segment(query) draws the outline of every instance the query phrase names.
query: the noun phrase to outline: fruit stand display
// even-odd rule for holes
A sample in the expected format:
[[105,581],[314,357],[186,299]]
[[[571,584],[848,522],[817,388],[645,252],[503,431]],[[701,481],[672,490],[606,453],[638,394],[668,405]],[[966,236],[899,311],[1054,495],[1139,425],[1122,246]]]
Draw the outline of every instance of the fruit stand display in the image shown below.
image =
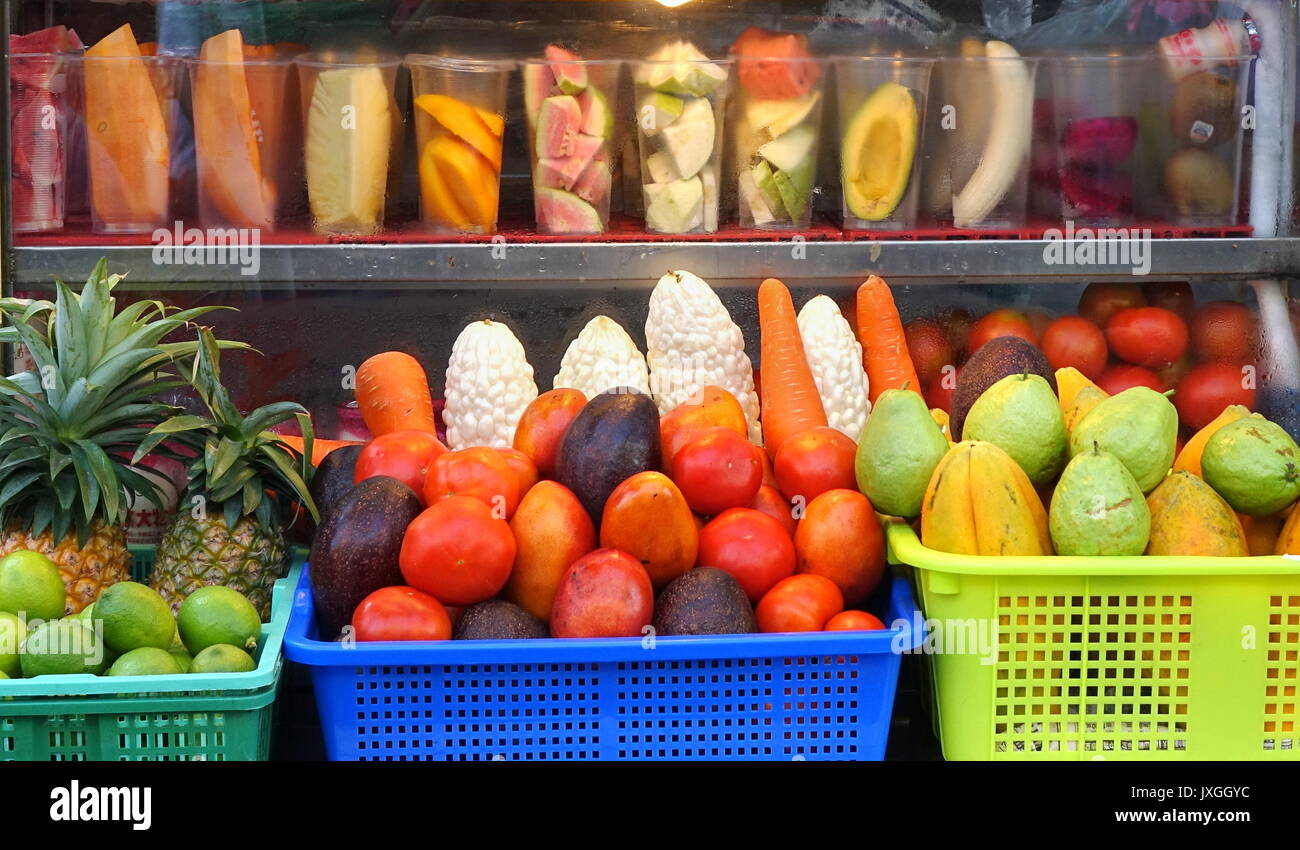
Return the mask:
[[[383,3],[92,4],[43,29],[28,2],[9,2],[11,126],[2,341],[14,362],[0,394],[0,758],[266,758],[282,657],[311,676],[325,757],[335,760],[878,759],[904,756],[890,729],[931,727],[947,759],[1294,759],[1300,568],[1300,305],[1285,279],[1300,268],[1291,226],[1289,112],[1255,107],[1294,99],[1295,17],[1213,3],[1183,12],[1136,0],[1125,20],[1050,9],[1016,29],[961,4],[895,0],[909,20],[845,20],[810,2],[755,18],[743,5],[635,11],[644,28],[591,9],[587,26],[512,22],[486,39],[465,21]],[[124,528],[148,510],[166,517],[132,575]],[[127,714],[133,730],[71,728],[68,714]],[[1105,30],[1082,47],[1060,37],[1065,15]],[[904,667],[922,681],[896,706]],[[71,636],[98,653],[41,647]]]

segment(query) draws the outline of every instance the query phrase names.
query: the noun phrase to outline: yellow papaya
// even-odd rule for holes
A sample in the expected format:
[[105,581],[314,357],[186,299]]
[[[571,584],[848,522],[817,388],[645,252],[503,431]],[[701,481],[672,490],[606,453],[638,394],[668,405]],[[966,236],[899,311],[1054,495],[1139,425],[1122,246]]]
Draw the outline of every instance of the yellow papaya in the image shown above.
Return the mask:
[[1103,390],[1094,386],[1080,386],[1073,394],[1069,405],[1064,408],[1064,417],[1067,434],[1073,429],[1074,425],[1078,422],[1102,401],[1109,397]]
[[1206,445],[1215,432],[1224,426],[1238,419],[1251,415],[1249,409],[1241,405],[1229,405],[1217,417],[1194,434],[1187,442],[1175,460],[1173,469],[1187,471],[1198,477],[1202,477],[1201,458]]
[[1292,507],[1290,514],[1282,528],[1274,548],[1274,554],[1282,555],[1287,554],[1300,556],[1300,504]]
[[1029,478],[1007,453],[992,443],[977,441],[963,441],[953,446],[935,470],[923,499],[921,522],[923,543],[932,549],[960,554],[985,555],[1047,555],[1052,553],[1047,513]]
[[1108,396],[1100,387],[1084,375],[1076,367],[1063,367],[1055,370],[1055,376],[1059,401],[1063,412],[1067,412],[1073,403],[1079,391],[1085,387],[1089,387],[1102,393],[1101,399]]
[[953,441],[950,431],[950,418],[949,413],[941,408],[932,408],[929,410],[931,417],[938,426],[951,446]]
[[1258,517],[1237,513],[1238,518],[1242,525],[1247,541],[1249,552],[1251,556],[1269,555],[1273,554],[1280,537],[1284,522],[1284,517],[1280,514]]
[[1151,516],[1151,531],[1146,555],[1163,555],[1245,557],[1251,553],[1245,532],[1235,512],[1211,487],[1189,471],[1175,469],[1146,497]]

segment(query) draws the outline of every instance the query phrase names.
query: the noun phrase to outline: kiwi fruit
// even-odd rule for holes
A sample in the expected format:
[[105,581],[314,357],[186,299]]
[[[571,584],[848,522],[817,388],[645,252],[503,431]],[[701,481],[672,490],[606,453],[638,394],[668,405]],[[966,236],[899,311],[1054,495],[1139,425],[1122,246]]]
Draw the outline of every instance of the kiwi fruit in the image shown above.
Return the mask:
[[1236,188],[1232,173],[1224,163],[1212,153],[1198,148],[1185,148],[1172,155],[1167,161],[1164,170],[1164,183],[1167,196],[1176,214],[1180,216],[1222,216],[1232,211]]
[[1179,80],[1175,87],[1170,110],[1171,126],[1174,138],[1181,143],[1206,148],[1213,148],[1234,137],[1236,116],[1235,109],[1237,85],[1234,80],[1213,71],[1198,71]]

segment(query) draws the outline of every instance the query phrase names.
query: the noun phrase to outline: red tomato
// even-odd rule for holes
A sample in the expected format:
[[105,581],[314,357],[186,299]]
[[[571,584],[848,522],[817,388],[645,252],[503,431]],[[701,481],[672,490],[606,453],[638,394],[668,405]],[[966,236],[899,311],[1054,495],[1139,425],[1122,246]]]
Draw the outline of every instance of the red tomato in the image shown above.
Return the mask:
[[1147,302],[1146,297],[1136,284],[1122,283],[1092,283],[1087,286],[1081,296],[1079,304],[1079,314],[1103,329],[1113,315],[1123,309],[1146,306]]
[[603,637],[637,637],[652,622],[654,602],[652,583],[646,569],[634,558],[625,552],[609,548],[602,548],[586,554],[571,564],[562,577],[556,590],[550,616],[551,635],[558,638]]
[[435,460],[429,469],[423,490],[425,504],[430,506],[443,499],[456,495],[469,496],[477,499],[492,508],[499,518],[508,520],[513,514],[520,499],[519,478],[507,459],[496,449],[481,446],[445,452]]
[[1009,336],[1021,338],[1033,345],[1038,346],[1038,337],[1028,316],[1020,311],[1004,308],[989,313],[974,323],[967,339],[967,353],[972,354],[989,341],[998,337]]
[[1050,322],[1042,336],[1041,348],[1052,368],[1074,367],[1087,378],[1094,379],[1105,370],[1109,354],[1105,336],[1095,324],[1081,316],[1065,316]]
[[928,407],[941,409],[946,412],[951,413],[953,395],[960,370],[954,369],[950,371],[945,370],[925,387],[923,394]]
[[856,610],[846,610],[832,617],[824,626],[824,631],[861,631],[884,630],[888,628],[879,618],[867,612]]
[[947,311],[943,314],[942,321],[948,337],[949,347],[956,358],[964,358],[970,331],[975,320],[968,310],[956,308]]
[[724,512],[705,525],[700,532],[697,564],[716,567],[730,573],[743,588],[752,603],[756,603],[778,581],[794,574],[796,562],[793,542],[780,522],[756,510],[745,508],[732,508]]
[[767,515],[777,520],[793,538],[797,530],[798,522],[794,515],[793,507],[776,487],[764,484],[759,489],[750,507]]
[[1202,360],[1237,365],[1248,363],[1253,359],[1257,340],[1257,322],[1253,313],[1242,304],[1228,301],[1217,301],[1205,305],[1196,311],[1191,322],[1190,332],[1193,349]]
[[499,448],[497,450],[515,475],[518,485],[518,491],[520,500],[539,481],[540,477],[539,471],[530,457],[520,450],[512,448]]
[[1218,363],[1207,363],[1198,366],[1187,373],[1178,384],[1173,400],[1183,424],[1196,431],[1207,425],[1222,412],[1225,407],[1235,404],[1253,409],[1256,401],[1256,392],[1253,381],[1248,381],[1243,373],[1244,367]]
[[829,426],[819,426],[801,432],[787,439],[777,452],[774,461],[774,470],[780,491],[791,499],[802,497],[806,503],[827,490],[841,488],[856,489],[855,462],[857,447],[855,442],[843,433]]
[[842,611],[844,604],[842,594],[834,582],[820,575],[800,574],[783,579],[769,590],[758,603],[755,611],[760,632],[802,632],[821,631],[830,619]]
[[404,430],[389,433],[373,439],[363,447],[357,458],[354,474],[354,483],[376,476],[387,476],[403,482],[417,494],[422,493],[428,468],[435,459],[448,450],[432,433],[416,430]]
[[1121,310],[1112,316],[1106,326],[1106,336],[1111,349],[1119,359],[1134,365],[1156,368],[1175,362],[1185,354],[1188,341],[1188,327],[1181,317],[1171,311],[1156,307],[1140,307]]
[[451,638],[452,626],[450,617],[443,605],[433,596],[408,586],[393,586],[379,589],[367,596],[356,608],[352,620],[356,641],[400,641],[447,640]]
[[672,479],[680,489],[691,509],[699,514],[712,515],[732,507],[750,506],[762,483],[763,467],[760,458],[761,450],[745,437],[726,427],[712,427],[693,437],[676,452],[672,466]]
[[911,321],[904,326],[904,331],[909,354],[920,381],[925,385],[939,375],[944,366],[953,364],[954,360],[946,327],[934,318],[922,318]]
[[1095,381],[1099,388],[1109,395],[1115,395],[1124,390],[1136,386],[1146,386],[1158,392],[1164,392],[1165,388],[1158,374],[1146,368],[1122,364],[1114,364],[1103,372]]
[[481,500],[466,495],[453,495],[439,500],[416,517],[407,528],[399,555],[399,567],[407,583],[434,596],[445,605],[469,605],[493,597],[501,590],[510,574],[516,552],[516,543],[509,525]]
[[1148,306],[1159,307],[1170,310],[1186,320],[1192,315],[1195,303],[1194,294],[1188,281],[1180,282],[1154,282],[1142,284],[1142,289]]

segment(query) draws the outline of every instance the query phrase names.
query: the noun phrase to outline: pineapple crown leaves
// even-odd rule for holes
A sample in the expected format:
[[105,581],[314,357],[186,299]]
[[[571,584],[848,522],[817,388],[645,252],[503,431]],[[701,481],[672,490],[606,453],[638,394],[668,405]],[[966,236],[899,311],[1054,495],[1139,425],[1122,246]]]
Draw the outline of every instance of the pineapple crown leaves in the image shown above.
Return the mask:
[[[0,299],[0,312],[7,323],[0,331],[0,342],[19,342],[27,347],[36,368],[0,380],[0,527],[17,523],[34,534],[49,532],[58,540],[75,528],[79,544],[83,546],[95,521],[118,525],[124,520],[132,497],[138,494],[162,503],[157,484],[131,467],[131,458],[150,430],[177,410],[158,400],[158,394],[186,385],[172,370],[173,362],[196,351],[197,342],[163,343],[162,339],[218,306],[173,311],[156,301],[137,301],[118,311],[111,292],[122,276],[107,274],[106,260],[98,262],[79,294],[58,280],[56,302]],[[224,342],[223,347],[239,347],[240,343]]]
[[[210,329],[200,328],[197,349],[189,363],[188,380],[209,411],[210,416],[176,415],[157,425],[140,444],[136,456],[142,456],[165,440],[173,441],[192,452],[186,498],[200,497],[219,504],[227,527],[233,529],[241,517],[252,516],[262,528],[282,528],[288,507],[299,502],[319,521],[319,515],[307,488],[314,470],[310,460],[314,435],[310,415],[299,403],[278,402],[257,409],[243,417],[221,383],[219,365],[220,348]],[[304,452],[299,452],[268,429],[295,418],[303,434]]]

